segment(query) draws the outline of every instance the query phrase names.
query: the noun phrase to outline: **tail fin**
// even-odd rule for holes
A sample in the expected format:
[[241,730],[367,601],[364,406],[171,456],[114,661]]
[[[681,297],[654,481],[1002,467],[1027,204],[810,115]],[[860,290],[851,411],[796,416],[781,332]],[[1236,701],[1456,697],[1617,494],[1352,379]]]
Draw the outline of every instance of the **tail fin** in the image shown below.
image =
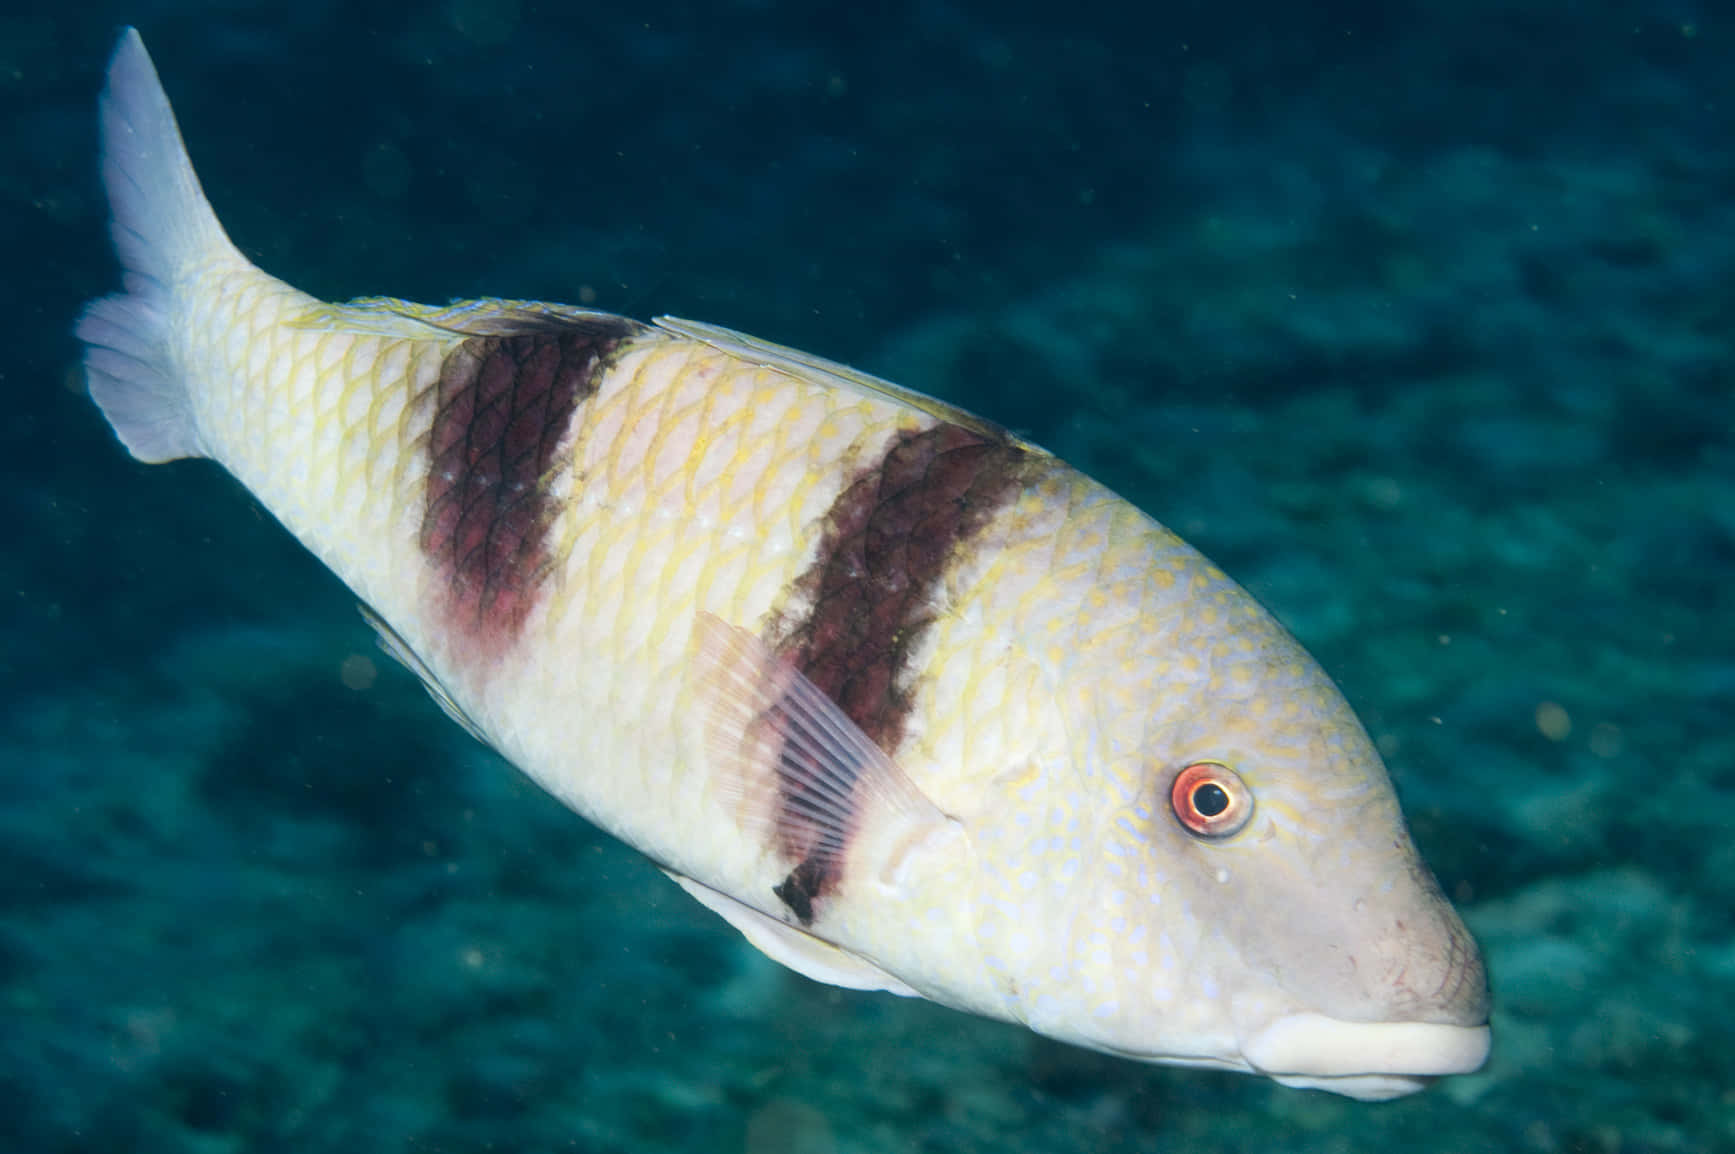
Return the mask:
[[124,271],[124,292],[91,303],[77,324],[76,335],[87,344],[84,361],[90,393],[126,447],[140,460],[154,462],[201,454],[186,387],[172,350],[177,283],[189,266],[229,254],[242,261],[207,202],[186,153],[174,116],[149,56],[135,28],[126,28],[111,59],[100,107],[104,181],[110,205],[112,237]]

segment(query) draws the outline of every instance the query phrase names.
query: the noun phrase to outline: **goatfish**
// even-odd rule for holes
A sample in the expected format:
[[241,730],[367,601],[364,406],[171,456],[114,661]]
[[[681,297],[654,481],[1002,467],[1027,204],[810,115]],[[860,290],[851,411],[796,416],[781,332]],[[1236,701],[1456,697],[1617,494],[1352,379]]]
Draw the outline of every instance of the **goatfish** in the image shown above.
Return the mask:
[[487,298],[436,306],[380,297],[328,304],[262,272],[234,247],[205,198],[146,47],[128,28],[114,51],[100,105],[103,175],[124,289],[89,304],[77,324],[89,393],[126,449],[144,463],[203,456],[221,464],[355,593],[382,641],[458,724],[597,827],[632,845],[771,959],[822,983],[926,998],[1087,1048],[1149,1062],[1238,1070],[1371,1101],[1481,1066],[1490,1046],[1488,986],[1479,950],[1414,847],[1382,760],[1333,682],[1265,610],[1199,553],[1125,499],[997,424],[860,371],[711,324],[660,316],[652,322],[555,303]]

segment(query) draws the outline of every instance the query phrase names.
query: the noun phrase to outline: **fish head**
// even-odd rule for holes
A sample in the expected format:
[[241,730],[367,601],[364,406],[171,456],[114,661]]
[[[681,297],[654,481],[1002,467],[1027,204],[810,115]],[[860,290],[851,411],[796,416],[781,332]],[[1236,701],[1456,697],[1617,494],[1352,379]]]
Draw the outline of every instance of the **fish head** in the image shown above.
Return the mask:
[[1386,768],[1358,720],[1322,670],[1273,625],[1242,695],[1202,709],[1153,749],[1147,797],[1135,807],[1150,819],[1142,845],[1156,880],[1152,928],[1192,947],[1173,956],[1180,969],[1146,976],[1169,989],[1180,976],[1193,996],[1214,1003],[1229,1062],[1289,1085],[1326,1089],[1363,1099],[1389,1098],[1417,1090],[1436,1077],[1478,1069],[1489,1047],[1487,978],[1477,945],[1422,860],[1405,826]]
[[1019,1017],[1039,1032],[1104,1051],[1155,1062],[1236,1069],[1363,1099],[1396,1098],[1443,1076],[1478,1069],[1489,1050],[1489,992],[1479,950],[1410,840],[1385,764],[1330,678],[1250,596],[1178,540],[1164,539],[1170,601],[1140,595],[1138,615],[1120,613],[1112,624],[1081,611],[1066,687],[1057,691],[1069,766],[1019,820],[1027,843],[1047,847],[1045,862],[1006,883],[985,922],[988,965],[1010,973]]

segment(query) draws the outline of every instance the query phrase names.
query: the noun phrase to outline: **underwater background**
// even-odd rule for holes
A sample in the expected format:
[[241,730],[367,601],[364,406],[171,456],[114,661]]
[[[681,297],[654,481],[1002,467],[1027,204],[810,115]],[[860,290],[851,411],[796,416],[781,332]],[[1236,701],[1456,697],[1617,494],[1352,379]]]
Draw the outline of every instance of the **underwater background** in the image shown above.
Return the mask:
[[[0,675],[0,1151],[414,1151],[995,1152],[1497,1150],[1602,1154],[1735,1149],[1735,9],[1687,0],[1376,3],[719,3],[715,4],[109,2],[11,5],[0,17],[0,369],[5,395]],[[592,830],[458,731],[374,645],[348,594],[215,465],[133,463],[85,397],[70,327],[84,301],[119,284],[96,178],[95,99],[118,25],[136,22],[153,52],[209,196],[240,248],[267,270],[319,296],[533,296],[714,321],[854,364],[998,418],[1101,478],[1187,537],[1276,612],[1339,681],[1386,755],[1420,845],[1488,952],[1496,1045],[1487,1069],[1384,1106],[1094,1055],[915,1001],[835,990],[781,971],[632,852]]]

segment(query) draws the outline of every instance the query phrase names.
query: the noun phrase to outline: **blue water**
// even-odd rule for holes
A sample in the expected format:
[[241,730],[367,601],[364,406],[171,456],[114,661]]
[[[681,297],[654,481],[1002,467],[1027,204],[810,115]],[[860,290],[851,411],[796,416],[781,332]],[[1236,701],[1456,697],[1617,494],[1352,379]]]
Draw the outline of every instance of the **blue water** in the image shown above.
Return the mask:
[[[1735,141],[1735,27],[1725,6],[1693,3],[1175,4],[891,4],[564,5],[524,3],[201,5],[158,2],[39,5],[0,18],[0,252],[6,395],[0,629],[0,1149],[8,1151],[992,1151],[1735,1151]],[[69,327],[82,301],[116,285],[95,175],[94,94],[118,24],[141,25],[212,199],[241,248],[270,271],[324,297],[528,295],[709,319],[866,367],[997,417],[1093,472],[1185,534],[1269,604],[1339,680],[1387,754],[1421,846],[1489,953],[1497,1046],[1487,1070],[1390,1105],[1363,1105],[1236,1076],[1136,1066],[919,1003],[820,987],[774,968],[633,854],[589,829],[469,741],[377,654],[346,593],[212,465],[132,463],[82,395]]]

